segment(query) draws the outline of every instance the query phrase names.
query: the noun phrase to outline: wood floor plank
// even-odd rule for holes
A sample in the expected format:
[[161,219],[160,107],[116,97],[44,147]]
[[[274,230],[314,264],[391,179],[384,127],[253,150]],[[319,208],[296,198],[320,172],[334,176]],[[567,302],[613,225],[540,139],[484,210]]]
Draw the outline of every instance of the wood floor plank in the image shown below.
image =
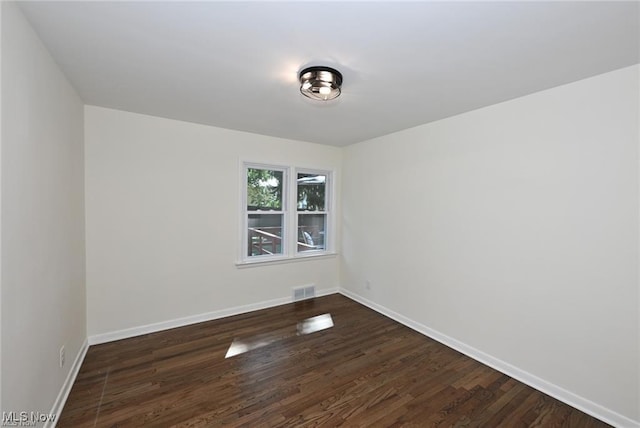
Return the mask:
[[[58,423],[58,427],[190,427],[244,426],[251,427],[349,426],[530,427],[604,427],[608,425],[424,336],[345,297],[338,294],[90,347]],[[297,326],[305,320],[330,313],[333,327],[307,334]],[[243,352],[225,359],[232,344]]]

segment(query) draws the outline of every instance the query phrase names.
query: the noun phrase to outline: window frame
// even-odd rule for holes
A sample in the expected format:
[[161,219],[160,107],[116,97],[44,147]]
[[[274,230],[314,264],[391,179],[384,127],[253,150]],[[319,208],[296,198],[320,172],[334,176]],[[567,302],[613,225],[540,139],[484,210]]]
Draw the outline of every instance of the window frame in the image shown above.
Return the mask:
[[[240,161],[240,198],[241,230],[239,236],[240,247],[238,252],[239,258],[236,265],[240,267],[250,265],[288,262],[333,255],[334,232],[333,228],[334,184],[334,171],[329,169],[310,168],[271,163]],[[298,240],[297,179],[298,173],[307,174],[318,174],[325,175],[325,210],[321,212],[312,211],[308,214],[325,214],[325,224],[324,249],[302,251],[298,251]],[[248,187],[247,178],[248,170],[252,168],[279,171],[283,171],[282,196],[282,204],[281,211],[265,211],[259,210],[253,211],[248,209]],[[281,244],[282,252],[277,254],[252,256],[248,254],[249,230],[249,214],[282,214]]]
[[[293,168],[293,181],[295,184],[294,194],[295,198],[295,216],[295,227],[292,229],[295,233],[296,241],[294,251],[298,257],[311,256],[315,254],[323,254],[327,253],[331,243],[332,229],[331,215],[332,207],[332,175],[330,171],[317,169],[301,168]],[[297,180],[298,174],[316,174],[325,176],[325,190],[324,211],[298,211],[297,205],[298,201],[298,184]],[[315,215],[321,214],[325,216],[324,245],[324,249],[320,249],[301,251],[298,250],[298,242],[297,240],[299,224],[299,215]]]
[[[277,165],[254,163],[244,162],[242,170],[242,187],[243,223],[243,228],[241,252],[241,260],[246,261],[257,259],[265,261],[281,259],[288,251],[288,238],[287,234],[288,230],[287,225],[289,221],[289,213],[288,211],[290,195],[289,186],[290,178],[289,180],[290,171],[289,167]],[[249,169],[258,169],[275,171],[279,171],[283,173],[281,210],[257,210],[253,211],[248,209],[248,191],[247,178]],[[280,240],[281,249],[281,253],[252,256],[248,255],[248,251],[247,245],[249,241],[249,217],[251,214],[276,215],[281,215],[282,219],[282,227]]]

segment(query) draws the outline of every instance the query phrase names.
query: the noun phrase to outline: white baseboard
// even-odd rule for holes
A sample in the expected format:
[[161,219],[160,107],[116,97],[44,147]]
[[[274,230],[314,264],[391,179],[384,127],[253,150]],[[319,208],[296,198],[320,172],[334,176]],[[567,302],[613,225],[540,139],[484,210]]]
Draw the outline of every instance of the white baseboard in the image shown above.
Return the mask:
[[609,424],[621,428],[635,428],[640,427],[640,421],[636,421],[573,393],[510,364],[483,352],[393,311],[341,287],[339,293],[364,305],[416,331],[468,356],[515,379],[563,402]]
[[71,367],[55,401],[51,410],[50,415],[57,415],[54,421],[45,423],[45,428],[54,428],[56,425],[61,414],[67,399],[74,383],[81,367],[87,352],[89,345],[88,341],[86,338],[75,358],[72,367]]
[[[230,316],[242,314],[253,311],[269,308],[294,302],[291,296],[289,297],[284,297],[236,307],[209,312],[191,316],[170,320],[125,329],[116,331],[89,336],[88,341],[90,345],[100,344],[133,337],[189,325],[201,322],[205,322]],[[316,297],[338,293],[338,288],[317,290]]]

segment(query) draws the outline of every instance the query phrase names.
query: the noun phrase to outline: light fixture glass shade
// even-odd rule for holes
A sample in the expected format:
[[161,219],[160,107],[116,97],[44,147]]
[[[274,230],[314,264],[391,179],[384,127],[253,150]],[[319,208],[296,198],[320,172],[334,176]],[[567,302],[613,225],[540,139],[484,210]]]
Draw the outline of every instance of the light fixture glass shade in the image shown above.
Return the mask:
[[336,98],[341,94],[342,74],[333,68],[321,66],[314,66],[303,69],[299,74],[299,78],[301,85],[300,92],[307,97],[315,100],[328,101]]

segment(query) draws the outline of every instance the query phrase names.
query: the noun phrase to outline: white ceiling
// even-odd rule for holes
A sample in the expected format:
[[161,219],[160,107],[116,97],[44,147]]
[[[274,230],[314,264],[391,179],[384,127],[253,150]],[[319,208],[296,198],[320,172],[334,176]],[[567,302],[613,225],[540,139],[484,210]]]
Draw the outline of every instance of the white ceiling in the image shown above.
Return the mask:
[[[640,62],[640,2],[178,2],[45,2],[20,2],[21,8],[85,103],[112,108],[285,138],[342,146],[436,120]],[[344,74],[343,94],[337,100],[325,103],[309,100],[300,95],[296,72],[307,65],[330,65]]]

